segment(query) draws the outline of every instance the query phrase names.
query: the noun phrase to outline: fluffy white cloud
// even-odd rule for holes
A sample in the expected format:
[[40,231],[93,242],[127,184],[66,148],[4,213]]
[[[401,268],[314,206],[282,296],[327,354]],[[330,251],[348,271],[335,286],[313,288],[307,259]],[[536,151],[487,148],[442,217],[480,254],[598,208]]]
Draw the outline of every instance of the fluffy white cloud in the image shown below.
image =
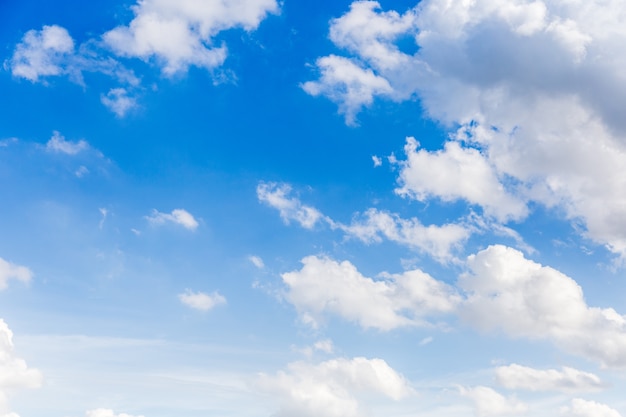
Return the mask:
[[208,294],[201,292],[194,292],[190,290],[186,290],[185,292],[178,295],[179,300],[184,304],[191,308],[202,311],[208,311],[219,305],[226,304],[226,298],[217,292],[215,292]]
[[311,256],[302,259],[303,266],[301,270],[282,274],[282,278],[287,287],[285,298],[295,306],[304,321],[316,326],[325,314],[337,315],[348,321],[354,322],[365,328],[388,330],[404,326],[427,325],[426,316],[449,313],[453,311],[460,298],[450,286],[434,279],[429,275],[419,270],[414,270],[392,275],[386,274],[379,281],[363,276],[348,260],[340,263],[330,259]]
[[120,26],[104,34],[103,38],[116,54],[131,57],[137,57],[147,60],[155,57],[162,65],[164,74],[171,75],[186,70],[190,65],[212,69],[222,64],[228,54],[225,45],[213,46],[213,37],[221,31],[239,26],[247,31],[255,29],[267,15],[278,11],[278,3],[274,0],[239,0],[233,1],[219,0],[208,3],[201,0],[144,0],[131,7],[135,16],[128,26]]
[[275,415],[279,417],[317,417],[321,415],[331,417],[357,417],[365,414],[356,395],[360,393],[380,394],[394,400],[399,400],[411,394],[412,390],[405,379],[381,359],[371,359],[358,357],[351,359],[335,359],[317,364],[298,362],[289,364],[287,371],[282,371],[273,376],[261,374],[257,383],[261,389],[277,396],[280,403],[280,409]]
[[135,416],[124,413],[116,414],[113,410],[109,409],[99,408],[100,409],[96,409],[87,411],[85,417],[144,417],[142,416]]
[[149,222],[153,224],[158,225],[164,224],[168,222],[176,224],[181,226],[189,230],[196,230],[199,224],[195,218],[190,213],[183,209],[175,209],[170,213],[164,213],[154,210],[151,216],[146,216],[146,218]]
[[42,375],[38,370],[29,368],[24,360],[15,356],[13,341],[13,334],[4,320],[0,319],[0,415],[5,415],[11,417],[17,417],[17,414],[9,412],[7,398],[14,390],[29,388],[37,388],[41,386],[42,380]]
[[574,392],[595,391],[606,387],[605,385],[597,375],[568,367],[564,367],[560,370],[553,369],[541,370],[515,364],[499,367],[495,370],[497,382],[508,389],[521,389],[533,391],[558,391],[567,393]]
[[130,111],[138,107],[136,98],[131,96],[126,88],[113,88],[105,95],[101,95],[101,102],[114,113],[119,117],[123,117]]
[[67,56],[74,52],[74,41],[66,29],[56,25],[44,26],[41,31],[33,30],[28,31],[24,36],[21,42],[17,45],[11,60],[7,62],[11,69],[13,76],[25,78],[33,82],[39,81],[40,77],[59,75],[65,72],[64,66]]
[[459,224],[446,224],[442,226],[431,225],[425,226],[417,218],[403,219],[396,215],[375,209],[369,209],[361,217],[355,217],[350,225],[337,224],[337,227],[343,230],[349,235],[357,238],[365,242],[381,242],[383,237],[389,240],[418,250],[429,255],[440,262],[446,262],[451,260],[453,250],[460,247],[461,243],[468,239],[471,233],[470,229]]
[[291,188],[288,184],[266,183],[260,183],[257,187],[257,196],[260,201],[278,210],[282,219],[288,224],[291,220],[297,221],[302,227],[309,229],[313,228],[317,222],[325,218],[318,210],[312,207],[302,204],[300,200],[294,197],[290,197]]
[[17,265],[0,258],[0,290],[6,289],[8,285],[8,280],[17,280],[22,282],[27,283],[32,279],[33,275],[32,271],[28,268],[24,266]]
[[54,131],[52,136],[46,144],[46,151],[53,152],[62,153],[70,155],[75,155],[81,152],[89,149],[89,144],[84,140],[80,140],[76,142],[67,141],[58,131]]
[[552,268],[541,265],[525,258],[520,251],[497,244],[467,258],[470,272],[460,276],[459,285],[468,294],[459,313],[462,319],[483,330],[499,329],[514,337],[525,337],[533,339],[549,339],[565,350],[598,361],[604,366],[626,367],[626,318],[611,308],[602,309],[588,306],[584,299],[582,289],[573,279]]
[[481,417],[485,416],[497,416],[525,414],[528,410],[527,405],[513,397],[506,397],[491,388],[483,386],[478,386],[470,388],[460,387],[460,393],[471,400],[474,404],[476,415]]
[[524,202],[507,192],[499,180],[497,172],[487,159],[476,149],[462,147],[456,142],[448,142],[443,150],[436,152],[429,152],[423,149],[417,150],[419,145],[415,139],[408,137],[405,149],[407,159],[398,163],[401,168],[399,176],[400,187],[395,191],[401,195],[407,195],[422,201],[435,197],[448,201],[463,199],[472,204],[482,207],[486,214],[497,218],[502,221],[512,218],[518,219],[523,217],[528,213]]
[[606,405],[593,401],[589,401],[577,398],[572,400],[571,406],[561,408],[561,415],[565,417],[621,417],[621,414],[617,411]]
[[[340,109],[351,108],[352,112],[346,112],[350,124],[358,108],[350,91],[366,89],[368,103],[377,95],[395,100],[419,96],[427,115],[449,126],[462,126],[443,150],[431,152],[411,150],[416,163],[406,165],[402,172],[400,190],[418,198],[464,199],[503,220],[524,218],[527,202],[537,202],[548,207],[558,207],[572,221],[582,221],[586,228],[585,235],[617,254],[626,256],[626,197],[622,191],[626,185],[626,126],[620,110],[626,107],[626,80],[621,74],[626,61],[626,31],[622,28],[626,12],[619,1],[564,2],[559,0],[480,0],[469,2],[445,2],[425,0],[403,14],[392,11],[381,11],[378,2],[355,1],[347,13],[331,22],[330,31],[332,41],[351,55],[345,57],[329,56],[344,66],[356,65],[386,89],[373,91],[369,81],[349,87],[326,76],[327,66],[320,66],[320,79],[312,82],[317,88],[311,93],[323,93],[338,104]],[[397,40],[408,36],[415,38],[416,52],[410,54],[399,49]],[[476,180],[477,187],[471,188],[470,180]],[[438,170],[429,172],[427,166]]]

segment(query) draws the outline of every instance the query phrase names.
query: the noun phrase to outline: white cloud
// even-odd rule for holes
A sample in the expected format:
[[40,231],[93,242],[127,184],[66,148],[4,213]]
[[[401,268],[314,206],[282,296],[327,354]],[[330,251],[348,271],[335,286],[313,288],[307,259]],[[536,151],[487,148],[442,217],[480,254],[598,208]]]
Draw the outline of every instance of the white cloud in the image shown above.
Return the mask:
[[99,408],[97,409],[87,411],[85,417],[144,417],[142,416],[135,416],[124,413],[116,414],[114,411],[110,409]]
[[348,234],[365,242],[381,242],[383,237],[389,240],[418,250],[429,255],[439,262],[446,262],[452,260],[452,253],[454,249],[458,249],[464,241],[468,239],[471,233],[470,229],[458,224],[446,224],[442,226],[430,225],[425,227],[417,218],[403,219],[396,215],[372,208],[366,211],[360,218],[356,215],[350,225],[335,223],[337,227]]
[[425,226],[417,218],[403,219],[394,214],[372,208],[361,215],[355,215],[351,223],[347,225],[337,222],[325,215],[315,208],[303,204],[298,198],[290,196],[291,188],[288,184],[260,183],[257,189],[258,199],[263,202],[279,210],[280,215],[287,224],[291,220],[295,220],[303,227],[310,229],[320,222],[326,222],[331,228],[342,230],[347,236],[356,238],[366,243],[381,242],[384,238],[427,254],[439,262],[445,263],[454,259],[453,252],[461,246],[462,242],[468,239],[471,233],[471,227],[458,224],[432,225]]
[[266,183],[260,183],[257,187],[257,195],[259,200],[278,210],[282,219],[288,224],[291,220],[297,221],[302,227],[309,229],[313,228],[317,222],[324,218],[318,210],[312,207],[304,205],[296,197],[288,197],[291,192],[291,188],[288,184]]
[[140,58],[146,60],[154,58],[162,65],[163,73],[169,75],[186,71],[190,65],[211,69],[221,65],[227,57],[227,48],[223,45],[217,46],[213,45],[213,37],[221,31],[237,27],[250,31],[255,29],[268,14],[278,12],[278,5],[275,0],[242,0],[230,1],[220,0],[209,3],[196,0],[173,1],[169,0],[144,0],[131,7],[135,16],[128,26],[120,26],[104,34],[103,39],[117,55]]
[[321,73],[320,81],[305,82],[301,87],[308,93],[314,96],[323,95],[338,103],[340,113],[344,115],[347,124],[352,125],[356,124],[355,115],[364,107],[371,104],[376,95],[390,94],[392,89],[387,80],[377,75],[370,69],[365,69],[348,59],[333,55],[317,59],[316,64]]
[[76,142],[67,141],[59,132],[55,131],[54,130],[53,135],[50,139],[46,144],[46,150],[50,152],[64,153],[70,155],[75,155],[90,148],[88,143],[84,140],[80,140]]
[[407,160],[397,162],[401,168],[399,177],[400,188],[395,191],[401,195],[407,195],[422,201],[435,197],[448,201],[463,199],[472,204],[481,206],[487,215],[493,216],[502,221],[512,218],[519,219],[528,214],[524,202],[508,193],[499,180],[495,169],[489,162],[477,149],[463,148],[456,142],[447,142],[443,150],[435,152],[429,152],[422,149],[418,151],[418,142],[413,138],[407,138],[405,149]]
[[57,25],[43,27],[41,31],[31,30],[24,35],[22,42],[18,44],[11,59],[7,64],[10,66],[13,76],[25,78],[33,82],[38,82],[40,77],[64,74],[64,63],[68,55],[72,54],[74,50],[74,42],[67,30]]
[[474,404],[475,410],[475,414],[480,417],[487,416],[517,415],[526,413],[528,409],[527,405],[513,397],[506,397],[492,389],[484,386],[477,386],[471,388],[459,387],[460,393],[471,400]]
[[[311,93],[323,94],[338,103],[340,110],[349,109],[349,124],[360,107],[355,104],[351,91],[368,90],[367,104],[377,96],[399,100],[419,97],[427,115],[448,126],[462,126],[442,151],[411,153],[423,163],[407,165],[400,189],[420,198],[464,199],[503,220],[524,218],[527,202],[536,202],[549,208],[557,207],[573,222],[583,221],[585,235],[626,259],[626,197],[622,191],[626,186],[626,123],[621,110],[626,107],[626,80],[621,74],[626,62],[626,31],[622,28],[626,13],[620,2],[565,2],[558,0],[532,1],[479,0],[470,2],[445,2],[425,0],[403,14],[392,11],[381,11],[378,2],[354,2],[348,12],[331,22],[330,31],[332,41],[347,52],[347,57],[327,56],[347,67],[353,65],[386,88],[372,91],[370,81],[354,78],[349,90],[335,80],[325,76],[327,66],[319,65],[320,79],[311,82],[316,88]],[[416,53],[410,54],[398,49],[397,39],[414,37]],[[430,175],[422,167],[437,167],[437,175]],[[468,180],[478,180],[474,189]]]
[[119,117],[123,117],[130,111],[138,107],[137,101],[135,97],[130,96],[126,88],[113,88],[105,95],[101,95],[101,102],[114,113]]
[[375,155],[372,156],[372,160],[375,168],[376,167],[382,166],[382,158],[379,157]]
[[189,230],[196,230],[199,224],[195,218],[190,213],[183,209],[175,209],[170,213],[164,213],[154,210],[151,216],[146,216],[146,219],[151,223],[157,225],[161,225],[170,222],[181,226]]
[[411,394],[412,390],[405,379],[381,359],[371,359],[358,357],[351,359],[334,359],[314,365],[309,363],[297,362],[289,364],[287,371],[280,371],[274,376],[261,374],[258,380],[258,386],[264,391],[274,394],[280,403],[280,409],[275,415],[279,417],[290,417],[294,416],[309,417],[325,416],[330,417],[358,417],[364,415],[363,405],[359,401],[358,394],[380,394],[394,400],[399,400]]
[[259,256],[252,255],[248,257],[248,258],[253,265],[259,269],[263,269],[265,266],[264,262],[263,261]]
[[568,367],[564,367],[560,370],[553,369],[541,370],[515,364],[499,367],[495,370],[497,382],[508,389],[521,389],[533,391],[556,391],[568,393],[573,392],[597,391],[606,387],[605,385],[597,375]]
[[621,414],[617,411],[604,404],[593,401],[589,401],[577,398],[572,400],[570,407],[563,407],[561,410],[561,415],[565,417],[621,417]]
[[28,268],[24,266],[17,265],[0,258],[0,290],[5,290],[8,286],[8,280],[17,280],[22,282],[27,283],[32,279],[33,275],[32,271]]
[[598,361],[604,366],[615,367],[626,367],[626,318],[611,308],[588,307],[584,299],[582,289],[573,279],[552,268],[538,264],[525,258],[520,251],[497,244],[467,258],[470,272],[460,276],[459,285],[468,295],[459,312],[460,318],[483,330],[502,330],[511,336],[550,340],[566,351]]
[[15,356],[13,341],[13,334],[4,320],[0,319],[0,415],[13,416],[17,416],[17,414],[9,412],[7,397],[16,390],[21,389],[29,389],[41,387],[42,382],[42,375],[38,370],[29,368],[24,360]]
[[282,274],[282,278],[287,287],[285,298],[296,307],[304,321],[317,326],[325,314],[333,314],[366,328],[375,328],[383,331],[405,326],[428,325],[425,316],[451,313],[460,299],[453,289],[444,283],[419,270],[407,271],[401,274],[386,275],[380,281],[363,276],[348,260],[340,263],[330,259],[310,256],[302,260],[303,266],[301,270]]
[[222,305],[227,303],[226,298],[217,292],[215,292],[208,294],[201,292],[194,292],[190,290],[186,290],[185,292],[178,295],[179,300],[184,304],[191,308],[203,311],[208,311],[217,306]]

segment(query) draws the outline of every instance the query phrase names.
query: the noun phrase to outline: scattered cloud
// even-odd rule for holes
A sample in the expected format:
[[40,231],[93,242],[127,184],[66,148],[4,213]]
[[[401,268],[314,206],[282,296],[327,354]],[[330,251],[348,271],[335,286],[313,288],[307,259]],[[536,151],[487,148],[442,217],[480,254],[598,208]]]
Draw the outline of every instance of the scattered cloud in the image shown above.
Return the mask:
[[213,38],[217,33],[231,28],[240,27],[248,31],[254,30],[269,13],[278,13],[279,7],[275,0],[242,0],[234,2],[222,0],[210,3],[196,2],[170,2],[158,0],[141,1],[131,7],[135,16],[128,26],[120,26],[103,34],[104,42],[118,55],[128,57],[136,57],[147,61],[153,58],[162,66],[163,73],[168,76],[187,71],[189,66],[195,66],[213,70],[223,63],[227,55],[227,47],[223,44],[215,47]]
[[372,162],[373,160],[374,167],[378,167],[382,166],[382,158],[379,157],[375,155],[372,156]]
[[249,261],[256,267],[259,269],[263,269],[265,266],[264,262],[263,261],[259,256],[252,255],[248,257]]
[[626,318],[610,308],[589,307],[585,302],[582,290],[574,280],[553,268],[541,265],[525,258],[521,252],[505,246],[495,245],[468,257],[469,272],[462,275],[459,280],[459,285],[468,295],[459,312],[460,317],[465,321],[482,330],[501,330],[513,337],[524,337],[532,339],[548,339],[566,351],[593,359],[608,367],[626,367]]
[[358,324],[364,328],[374,328],[385,331],[405,326],[429,325],[425,317],[453,312],[460,299],[453,288],[419,270],[407,271],[401,274],[386,274],[380,281],[363,276],[349,261],[337,262],[328,258],[309,256],[302,260],[303,266],[301,270],[282,274],[283,281],[287,287],[285,299],[295,306],[304,321],[316,327],[325,315],[332,314]]
[[69,155],[75,155],[81,152],[88,150],[90,147],[88,143],[84,140],[80,140],[76,142],[68,141],[57,131],[53,131],[53,135],[50,139],[46,144],[46,150],[50,152],[63,153]]
[[617,411],[604,404],[593,401],[589,401],[577,398],[573,399],[570,406],[561,408],[561,415],[565,417],[621,417],[621,414]]
[[190,213],[183,209],[175,209],[170,213],[163,213],[153,209],[152,215],[144,217],[152,224],[157,225],[161,225],[167,223],[173,223],[181,226],[187,229],[192,231],[196,230],[199,224],[195,218]]
[[257,187],[257,196],[260,201],[278,210],[282,219],[288,224],[291,221],[297,221],[303,228],[312,229],[317,222],[325,219],[317,209],[302,204],[300,200],[294,197],[288,197],[291,192],[291,188],[288,184],[268,183],[261,182]]
[[101,97],[101,102],[120,118],[125,116],[130,111],[138,107],[136,98],[131,96],[127,90],[127,89],[118,87],[110,90],[106,95],[102,94]]
[[359,402],[358,394],[363,393],[379,394],[394,400],[399,400],[412,394],[412,390],[407,381],[382,359],[371,359],[357,357],[352,359],[335,359],[316,364],[301,362],[290,363],[286,371],[281,371],[273,376],[260,374],[257,384],[262,390],[276,396],[280,404],[280,408],[275,415],[279,417],[289,417],[293,416],[314,417],[322,415],[330,417],[359,417],[364,415],[363,404]]
[[194,292],[190,290],[186,290],[185,292],[178,295],[179,300],[184,304],[191,308],[202,311],[208,311],[217,306],[222,305],[227,303],[226,298],[217,292],[215,292],[208,294],[201,292]]
[[475,409],[475,414],[480,417],[517,415],[524,414],[528,411],[528,406],[514,397],[515,396],[506,397],[491,388],[483,386],[470,387],[472,388],[458,387],[461,395],[468,398],[473,402]]
[[12,58],[5,65],[10,67],[13,76],[27,79],[33,82],[39,81],[41,77],[60,75],[65,72],[65,63],[69,55],[73,54],[74,50],[74,41],[66,29],[56,25],[44,26],[41,31],[31,30],[26,33],[21,42],[17,45]]
[[498,383],[508,389],[520,389],[534,391],[556,391],[568,393],[575,392],[584,392],[600,390],[607,387],[597,375],[568,367],[564,367],[560,370],[553,369],[541,370],[528,367],[516,364],[498,367],[495,371]]
[[4,415],[12,417],[17,416],[17,414],[9,412],[8,401],[8,395],[12,392],[19,389],[25,389],[40,388],[43,379],[40,371],[28,367],[25,361],[15,356],[13,341],[13,333],[3,319],[0,319],[0,415]]
[[7,289],[9,280],[17,280],[22,282],[27,283],[32,279],[33,275],[32,271],[28,268],[24,266],[17,265],[0,258],[0,290]]

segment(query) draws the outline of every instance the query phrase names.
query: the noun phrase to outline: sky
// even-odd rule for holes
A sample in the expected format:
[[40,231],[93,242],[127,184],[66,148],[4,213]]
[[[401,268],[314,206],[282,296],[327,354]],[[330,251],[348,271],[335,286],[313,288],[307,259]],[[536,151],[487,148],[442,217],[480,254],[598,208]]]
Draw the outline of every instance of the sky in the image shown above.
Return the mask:
[[0,417],[410,417],[524,416],[541,417],[626,417],[626,117],[626,6],[622,0],[405,0],[387,1],[203,0],[79,1],[5,0],[0,7]]

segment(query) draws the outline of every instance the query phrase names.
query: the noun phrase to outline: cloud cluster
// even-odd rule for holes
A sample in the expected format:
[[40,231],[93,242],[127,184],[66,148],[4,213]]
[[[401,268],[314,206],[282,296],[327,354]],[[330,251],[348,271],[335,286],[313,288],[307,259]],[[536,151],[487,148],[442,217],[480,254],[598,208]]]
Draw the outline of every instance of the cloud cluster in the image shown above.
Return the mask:
[[570,407],[563,407],[561,410],[561,415],[565,417],[621,417],[621,414],[616,410],[604,404],[593,401],[589,401],[577,398],[572,400]]
[[379,394],[397,401],[411,394],[412,390],[407,381],[382,359],[368,359],[361,356],[351,359],[335,359],[316,364],[301,362],[289,363],[287,371],[281,371],[273,376],[263,374],[259,376],[258,385],[262,390],[276,395],[280,402],[280,409],[275,415],[279,417],[290,417],[294,416],[309,417],[325,416],[332,417],[359,417],[365,415],[357,396],[360,393]]
[[460,298],[451,287],[418,270],[408,271],[401,274],[387,275],[378,281],[364,276],[348,260],[340,263],[330,259],[310,256],[302,259],[303,269],[282,274],[283,281],[287,287],[285,298],[296,307],[304,321],[316,326],[325,315],[333,314],[366,328],[389,330],[404,326],[427,325],[426,317],[448,313],[453,311]]
[[132,7],[135,16],[128,26],[120,26],[103,34],[103,40],[118,56],[135,57],[147,60],[154,57],[161,66],[164,74],[169,75],[186,71],[191,65],[208,69],[212,69],[222,65],[227,55],[226,45],[213,46],[213,37],[221,31],[237,27],[250,31],[256,28],[267,15],[278,11],[278,3],[274,0],[239,0],[233,1],[219,0],[208,3],[200,0],[185,0],[181,1],[163,0],[147,0],[139,2]]
[[528,410],[528,406],[513,396],[507,397],[488,387],[484,386],[470,387],[472,388],[460,387],[459,390],[461,395],[469,399],[473,402],[476,415],[480,417],[497,416],[525,414]]
[[13,341],[13,334],[4,320],[0,319],[0,415],[12,417],[18,417],[17,414],[9,412],[7,397],[16,390],[20,389],[37,388],[41,386],[43,377],[39,371],[28,367],[25,361],[15,356]]
[[[417,150],[416,142],[408,141],[407,160],[401,163],[400,193],[417,199],[439,198],[445,201],[462,200],[481,207],[485,214],[503,221],[525,219],[530,201],[561,210],[567,219],[585,224],[584,235],[621,256],[626,256],[626,197],[622,191],[626,185],[626,175],[622,168],[626,163],[626,124],[620,112],[626,105],[626,83],[621,70],[626,62],[626,33],[623,29],[624,9],[619,2],[539,0],[451,2],[425,0],[405,12],[383,11],[375,1],[355,1],[344,15],[331,21],[330,38],[347,56],[329,55],[318,60],[319,79],[303,84],[305,91],[315,95],[322,94],[336,102],[350,124],[358,111],[378,96],[393,100],[420,99],[428,116],[450,127],[452,134],[449,142],[439,151]],[[399,45],[407,37],[415,39],[415,52],[402,50]]]

